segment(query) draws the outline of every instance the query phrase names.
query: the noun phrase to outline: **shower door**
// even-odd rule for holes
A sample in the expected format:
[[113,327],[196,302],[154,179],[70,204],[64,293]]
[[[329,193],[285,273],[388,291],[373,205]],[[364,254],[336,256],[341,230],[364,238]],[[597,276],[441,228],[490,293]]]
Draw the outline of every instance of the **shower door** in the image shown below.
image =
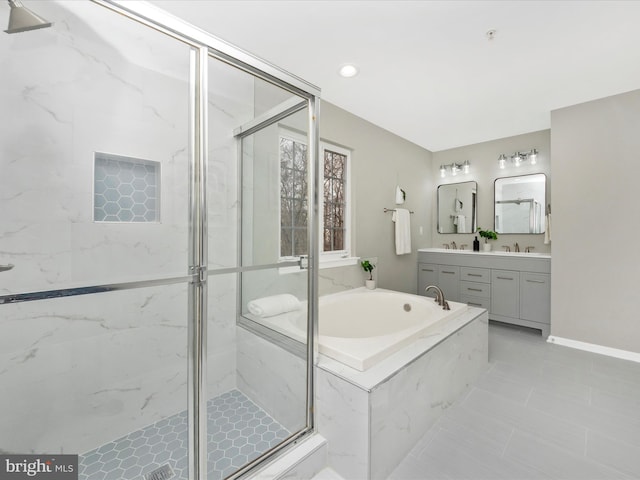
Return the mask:
[[[78,454],[78,478],[91,480],[218,479],[240,476],[313,430],[313,320],[317,318],[315,273],[317,243],[316,216],[317,89],[143,2],[53,0],[37,3],[38,12],[54,26],[0,38],[0,169],[0,387],[0,454]],[[294,303],[264,319],[291,319],[299,334],[275,330],[249,312],[249,302],[270,299],[279,293]],[[296,187],[296,250],[282,251],[288,198],[282,191]],[[298,154],[293,163],[280,141],[295,132]],[[281,182],[288,171],[295,173],[296,185]]]
[[[311,394],[309,389],[313,350],[307,340],[311,273],[308,267],[312,222],[310,212],[313,181],[309,150],[309,100],[253,74],[211,57],[208,63],[208,113],[209,124],[207,173],[209,353],[208,358],[208,435],[209,479],[241,474],[264,454],[293,441],[311,427]],[[299,249],[284,254],[281,246],[287,242],[282,227],[291,216],[289,198],[282,195],[287,186],[287,172],[293,172],[293,158],[281,146],[282,133],[295,130],[304,147],[295,158],[297,224],[296,237]],[[302,336],[273,329],[273,323],[294,321]],[[256,304],[281,301],[273,311],[258,313]],[[300,259],[305,256],[305,268],[300,269]],[[233,389],[226,385],[233,379]]]
[[168,466],[176,478],[188,478],[187,364],[188,340],[189,238],[190,46],[91,2],[26,2],[53,23],[53,27],[10,35],[0,33],[0,250],[0,264],[13,266],[0,274],[0,448],[1,454],[38,455],[79,455],[78,473],[80,479],[138,479]]

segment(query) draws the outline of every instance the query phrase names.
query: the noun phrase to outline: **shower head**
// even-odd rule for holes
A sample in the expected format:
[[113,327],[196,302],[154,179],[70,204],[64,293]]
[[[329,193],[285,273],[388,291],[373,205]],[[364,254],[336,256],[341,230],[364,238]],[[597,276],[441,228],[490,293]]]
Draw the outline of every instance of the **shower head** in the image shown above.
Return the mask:
[[17,33],[36,29],[50,27],[52,24],[23,6],[19,0],[7,0],[11,9],[10,13],[8,29],[4,31],[9,34]]

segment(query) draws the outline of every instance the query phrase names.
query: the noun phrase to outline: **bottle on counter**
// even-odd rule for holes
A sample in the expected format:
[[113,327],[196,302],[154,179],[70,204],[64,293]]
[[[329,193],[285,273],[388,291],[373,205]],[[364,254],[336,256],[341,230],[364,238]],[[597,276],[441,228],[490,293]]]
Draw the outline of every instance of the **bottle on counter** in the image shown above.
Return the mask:
[[480,243],[477,237],[478,236],[475,236],[475,240],[473,242],[473,251],[478,251],[479,253],[480,247]]

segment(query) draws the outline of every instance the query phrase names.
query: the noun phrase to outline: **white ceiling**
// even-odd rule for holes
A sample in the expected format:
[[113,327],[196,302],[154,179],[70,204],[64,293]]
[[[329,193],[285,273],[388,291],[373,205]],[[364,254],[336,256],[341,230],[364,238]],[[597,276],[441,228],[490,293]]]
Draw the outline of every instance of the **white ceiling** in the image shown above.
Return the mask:
[[[349,0],[255,1],[152,0],[155,4],[207,31],[267,60],[320,87],[324,99],[423,147],[435,151],[550,128],[550,110],[640,88],[640,1],[546,1],[353,1]],[[358,64],[361,74],[349,80],[337,76],[338,67],[347,62]],[[485,34],[491,28],[498,32],[490,42]]]

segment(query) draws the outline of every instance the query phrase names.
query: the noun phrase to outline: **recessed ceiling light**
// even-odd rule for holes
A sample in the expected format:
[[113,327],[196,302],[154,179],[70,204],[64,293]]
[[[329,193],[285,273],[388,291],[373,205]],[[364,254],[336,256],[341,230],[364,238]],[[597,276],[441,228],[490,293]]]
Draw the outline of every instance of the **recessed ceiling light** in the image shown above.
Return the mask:
[[359,72],[358,68],[355,65],[351,64],[344,64],[339,70],[339,74],[343,77],[348,78],[356,76]]

